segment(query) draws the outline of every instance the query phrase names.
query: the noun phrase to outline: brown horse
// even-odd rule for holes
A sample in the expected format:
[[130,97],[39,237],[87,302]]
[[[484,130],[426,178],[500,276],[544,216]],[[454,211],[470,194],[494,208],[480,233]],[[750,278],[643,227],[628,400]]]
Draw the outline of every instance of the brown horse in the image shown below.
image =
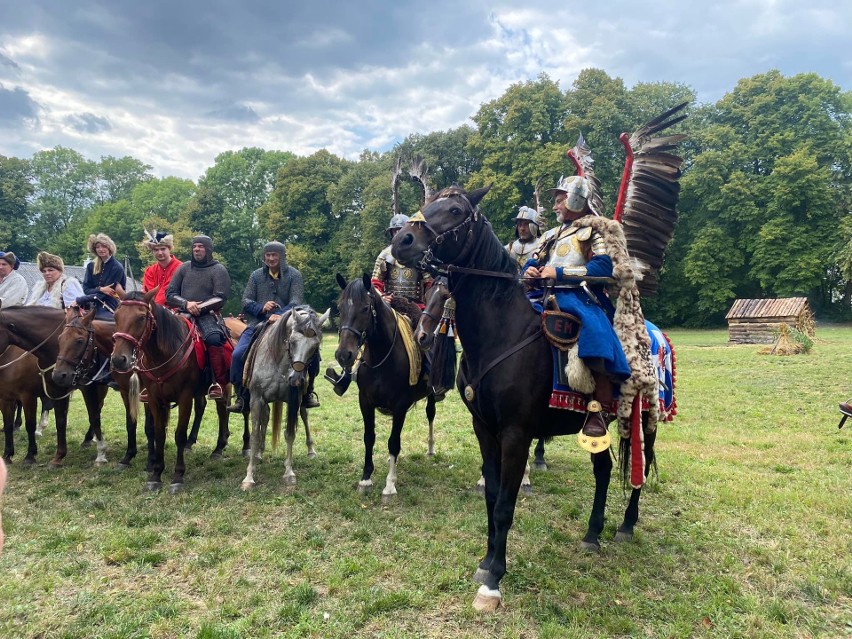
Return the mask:
[[36,358],[17,347],[9,346],[0,356],[0,412],[2,412],[5,441],[3,457],[7,462],[11,462],[15,453],[14,440],[14,427],[16,406],[20,407],[24,414],[26,431],[28,440],[28,451],[23,463],[34,464],[37,451],[36,436],[36,411],[38,398],[44,396]]
[[[58,356],[58,336],[65,324],[65,312],[60,310],[41,306],[14,306],[0,309],[0,353],[11,344],[31,353],[37,357],[40,382],[43,387],[43,396],[54,401],[57,435],[57,448],[50,466],[60,466],[67,454],[67,422],[70,390],[57,385],[48,374],[52,371]],[[89,431],[96,441],[98,454],[95,463],[106,463],[106,445],[102,435],[100,418],[104,398],[108,389],[104,384],[80,387],[89,415]]]
[[[178,422],[175,431],[177,459],[170,489],[173,494],[183,487],[186,467],[184,457],[189,419],[194,398],[205,395],[206,387],[203,383],[203,371],[195,357],[194,330],[184,318],[153,302],[157,289],[147,293],[131,292],[119,305],[115,313],[116,330],[114,335],[115,343],[111,359],[113,369],[125,373],[136,371],[145,378],[149,397],[148,406],[153,419],[154,457],[147,484],[149,491],[162,488],[161,474],[165,468],[164,453],[170,403],[178,403]],[[227,415],[224,402],[216,402],[219,426],[218,442],[211,457],[221,457],[229,436]],[[138,388],[135,395],[130,401],[138,401]]]

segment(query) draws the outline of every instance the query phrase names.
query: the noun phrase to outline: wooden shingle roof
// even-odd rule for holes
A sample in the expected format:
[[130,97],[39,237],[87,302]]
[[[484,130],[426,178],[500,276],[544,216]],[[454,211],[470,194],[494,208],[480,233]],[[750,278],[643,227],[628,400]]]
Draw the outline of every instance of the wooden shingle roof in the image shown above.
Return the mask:
[[726,320],[752,318],[798,317],[807,307],[807,297],[795,297],[793,298],[765,299],[737,299],[726,316]]

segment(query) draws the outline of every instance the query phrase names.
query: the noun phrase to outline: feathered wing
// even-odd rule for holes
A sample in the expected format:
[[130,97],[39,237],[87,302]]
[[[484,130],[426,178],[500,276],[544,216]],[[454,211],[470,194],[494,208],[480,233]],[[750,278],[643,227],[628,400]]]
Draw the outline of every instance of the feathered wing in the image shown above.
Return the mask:
[[576,145],[567,153],[575,164],[579,174],[587,179],[589,190],[588,204],[595,215],[602,216],[604,208],[601,193],[601,183],[594,170],[594,160],[591,151],[582,134],[578,138]]
[[662,266],[665,251],[672,238],[677,218],[676,208],[679,198],[682,158],[675,154],[677,146],[687,136],[683,134],[657,135],[685,119],[687,114],[681,113],[688,103],[684,102],[655,118],[641,127],[630,136],[622,135],[622,142],[627,150],[628,157],[616,207],[615,219],[622,222],[628,251],[635,273],[640,294],[644,296],[656,295],[659,272]]
[[410,179],[420,188],[421,194],[421,202],[424,202],[432,196],[433,191],[429,183],[428,168],[425,159],[420,156],[418,156],[410,160],[410,165],[408,170]]

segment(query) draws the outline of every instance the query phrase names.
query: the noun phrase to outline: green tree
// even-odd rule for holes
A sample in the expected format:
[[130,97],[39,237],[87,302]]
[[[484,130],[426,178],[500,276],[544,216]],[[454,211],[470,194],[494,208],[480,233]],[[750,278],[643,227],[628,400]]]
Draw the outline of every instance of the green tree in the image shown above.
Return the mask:
[[33,260],[38,249],[38,245],[32,236],[34,217],[27,200],[32,196],[34,189],[30,179],[30,166],[27,160],[0,155],[0,248],[13,251],[23,261]]
[[100,204],[107,202],[116,202],[123,199],[129,199],[132,192],[136,186],[152,179],[151,171],[153,167],[129,156],[118,158],[111,156],[103,156],[98,164],[97,171],[97,188],[96,201]]

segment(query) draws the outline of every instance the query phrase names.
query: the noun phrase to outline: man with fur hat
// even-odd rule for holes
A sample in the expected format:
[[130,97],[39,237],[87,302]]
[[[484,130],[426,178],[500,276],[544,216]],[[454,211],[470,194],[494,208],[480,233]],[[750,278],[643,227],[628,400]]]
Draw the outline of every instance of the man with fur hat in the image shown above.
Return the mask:
[[[619,384],[630,377],[630,369],[624,352],[611,323],[614,309],[602,286],[587,286],[581,282],[584,277],[612,277],[613,267],[602,236],[591,228],[578,226],[573,223],[586,215],[598,215],[589,205],[590,192],[587,178],[578,175],[561,179],[552,191],[555,196],[553,209],[560,225],[544,234],[539,250],[526,264],[522,273],[534,290],[531,296],[537,309],[542,310],[553,298],[560,310],[579,318],[581,326],[578,341],[578,356],[589,370],[594,381],[594,393],[585,400],[587,419],[579,436],[580,446],[591,452],[602,452],[610,445],[607,423],[602,414],[613,404],[613,384]],[[552,282],[555,288],[544,292],[543,286]],[[560,407],[552,397],[551,406],[568,408],[569,404]]]
[[6,252],[0,251],[0,307],[5,307],[24,304],[30,292],[25,279],[17,270],[20,266],[20,262],[13,252]]
[[[235,403],[227,408],[229,412],[242,412],[247,404],[247,392],[242,385],[245,361],[253,336],[261,323],[265,321],[275,322],[285,311],[294,306],[304,304],[303,281],[301,273],[286,262],[286,246],[280,242],[273,241],[266,244],[263,250],[264,266],[252,272],[247,283],[243,296],[242,307],[248,326],[242,334],[233,354],[230,374],[230,378],[235,390]],[[320,405],[314,390],[314,381],[319,368],[319,354],[308,364],[309,384],[303,403],[309,409]]]
[[78,297],[83,295],[82,286],[76,278],[66,275],[64,263],[61,257],[49,253],[45,251],[40,251],[37,256],[37,265],[43,276],[43,280],[35,285],[26,305],[46,306],[62,310],[75,304]]
[[90,234],[87,241],[87,250],[95,255],[95,259],[86,265],[86,271],[83,282],[84,295],[77,299],[78,305],[82,307],[95,306],[95,319],[107,321],[113,321],[113,315],[118,305],[126,287],[126,277],[123,266],[115,259],[116,245],[106,234]]
[[145,269],[142,282],[143,292],[148,292],[159,286],[159,289],[154,299],[155,303],[165,306],[168,287],[174,274],[182,262],[171,254],[174,244],[173,235],[155,231],[151,233],[146,232],[147,238],[142,242],[154,254],[155,263]]
[[224,346],[227,339],[223,323],[218,312],[226,302],[230,289],[230,278],[226,268],[213,257],[213,243],[211,238],[205,235],[198,235],[192,239],[192,257],[190,261],[181,264],[175,272],[168,287],[166,297],[168,305],[188,313],[194,317],[207,349],[211,369],[215,380],[208,392],[208,398],[221,401],[224,397],[224,389],[228,383],[228,366]]

